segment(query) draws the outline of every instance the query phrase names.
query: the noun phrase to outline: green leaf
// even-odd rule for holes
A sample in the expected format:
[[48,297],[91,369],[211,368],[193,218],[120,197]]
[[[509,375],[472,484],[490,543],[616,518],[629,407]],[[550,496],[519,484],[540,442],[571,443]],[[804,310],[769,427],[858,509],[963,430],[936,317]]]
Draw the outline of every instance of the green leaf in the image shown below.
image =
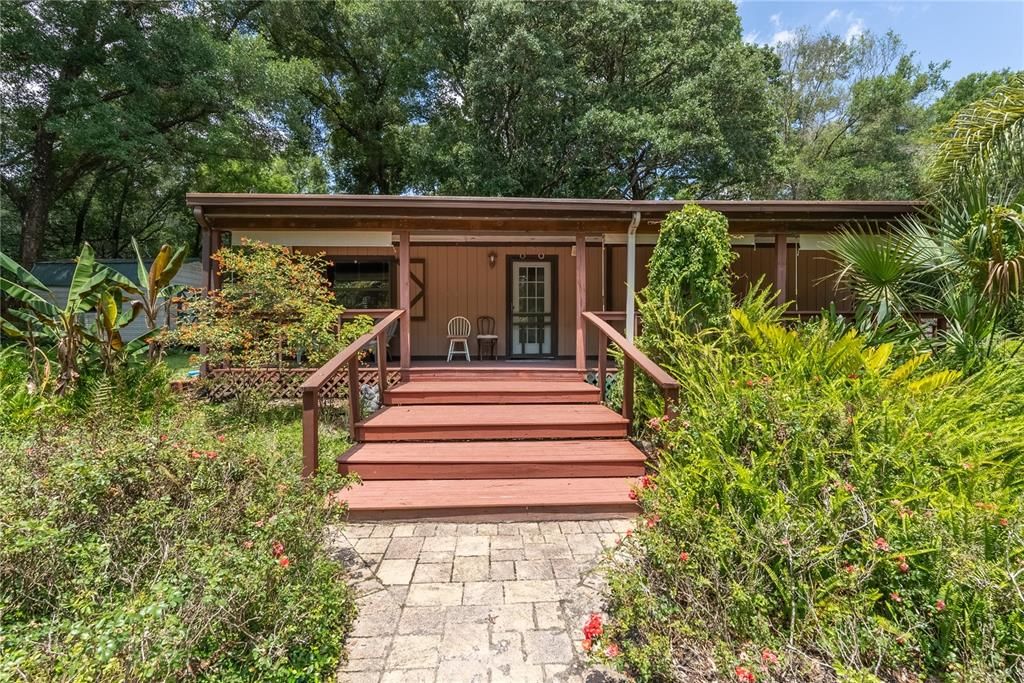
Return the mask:
[[29,271],[2,252],[0,252],[0,273],[6,271],[11,273],[27,287],[48,291],[48,288]]

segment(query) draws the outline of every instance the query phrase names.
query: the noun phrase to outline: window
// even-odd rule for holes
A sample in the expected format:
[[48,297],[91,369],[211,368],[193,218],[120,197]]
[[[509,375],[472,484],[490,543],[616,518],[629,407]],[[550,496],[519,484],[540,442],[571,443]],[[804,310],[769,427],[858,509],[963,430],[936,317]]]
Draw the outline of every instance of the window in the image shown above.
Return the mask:
[[332,283],[338,303],[348,309],[379,309],[392,307],[392,262],[388,260],[352,260],[335,262],[328,271],[328,278]]

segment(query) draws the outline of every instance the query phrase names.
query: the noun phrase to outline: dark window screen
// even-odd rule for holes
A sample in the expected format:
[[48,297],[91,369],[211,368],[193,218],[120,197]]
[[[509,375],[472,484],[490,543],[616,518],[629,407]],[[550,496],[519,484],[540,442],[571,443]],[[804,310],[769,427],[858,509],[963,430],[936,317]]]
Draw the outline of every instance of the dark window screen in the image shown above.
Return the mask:
[[348,309],[376,309],[392,307],[391,261],[358,260],[334,263],[329,274],[338,302]]

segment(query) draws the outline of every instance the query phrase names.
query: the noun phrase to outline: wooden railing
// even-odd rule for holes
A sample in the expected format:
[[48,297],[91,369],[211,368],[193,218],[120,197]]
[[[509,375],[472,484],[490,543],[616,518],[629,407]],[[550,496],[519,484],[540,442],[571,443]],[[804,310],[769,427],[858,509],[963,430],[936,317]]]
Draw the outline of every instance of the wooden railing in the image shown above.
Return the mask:
[[608,340],[617,345],[623,351],[622,384],[622,415],[632,423],[634,412],[634,388],[635,366],[639,366],[660,389],[665,403],[665,415],[671,417],[675,415],[679,392],[679,383],[603,319],[602,313],[584,312],[582,317],[596,329],[598,336],[598,383],[600,388],[602,403],[606,397],[607,352]]
[[[378,382],[381,399],[388,384],[388,376],[386,347],[389,340],[387,332],[389,326],[396,321],[401,325],[407,324],[404,309],[391,310],[386,316],[375,324],[371,330],[354,341],[310,376],[301,386],[303,410],[302,424],[303,434],[303,476],[309,476],[317,471],[319,458],[319,418],[321,391],[338,372],[346,371],[348,376],[348,402],[350,430],[354,431],[354,426],[360,419],[359,353],[369,344],[376,341],[376,355]],[[367,314],[365,310],[354,313]],[[387,311],[376,311],[383,314]]]

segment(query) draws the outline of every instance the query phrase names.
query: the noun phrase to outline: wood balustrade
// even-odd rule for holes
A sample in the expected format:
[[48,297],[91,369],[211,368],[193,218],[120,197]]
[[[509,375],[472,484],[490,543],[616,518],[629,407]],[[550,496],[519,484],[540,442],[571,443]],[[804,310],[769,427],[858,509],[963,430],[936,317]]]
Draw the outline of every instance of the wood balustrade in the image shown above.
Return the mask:
[[[317,471],[319,459],[319,417],[321,390],[338,372],[348,372],[348,398],[350,430],[354,432],[354,426],[360,419],[359,353],[370,343],[376,342],[378,384],[382,401],[384,391],[388,385],[387,351],[388,337],[387,330],[392,323],[399,321],[400,326],[408,325],[404,309],[392,310],[369,331],[354,341],[310,376],[301,386],[303,410],[302,422],[303,434],[303,476],[309,476]],[[351,311],[356,314],[367,314],[369,311]],[[409,369],[403,364],[402,370]],[[383,310],[374,313],[387,312]]]
[[623,386],[622,415],[631,422],[634,415],[634,395],[635,367],[638,366],[659,387],[665,403],[665,415],[671,417],[675,415],[679,392],[679,383],[616,330],[604,318],[604,314],[595,312],[584,312],[582,318],[596,329],[598,336],[598,380],[602,403],[606,397],[607,351],[609,340],[623,351],[622,386]]

